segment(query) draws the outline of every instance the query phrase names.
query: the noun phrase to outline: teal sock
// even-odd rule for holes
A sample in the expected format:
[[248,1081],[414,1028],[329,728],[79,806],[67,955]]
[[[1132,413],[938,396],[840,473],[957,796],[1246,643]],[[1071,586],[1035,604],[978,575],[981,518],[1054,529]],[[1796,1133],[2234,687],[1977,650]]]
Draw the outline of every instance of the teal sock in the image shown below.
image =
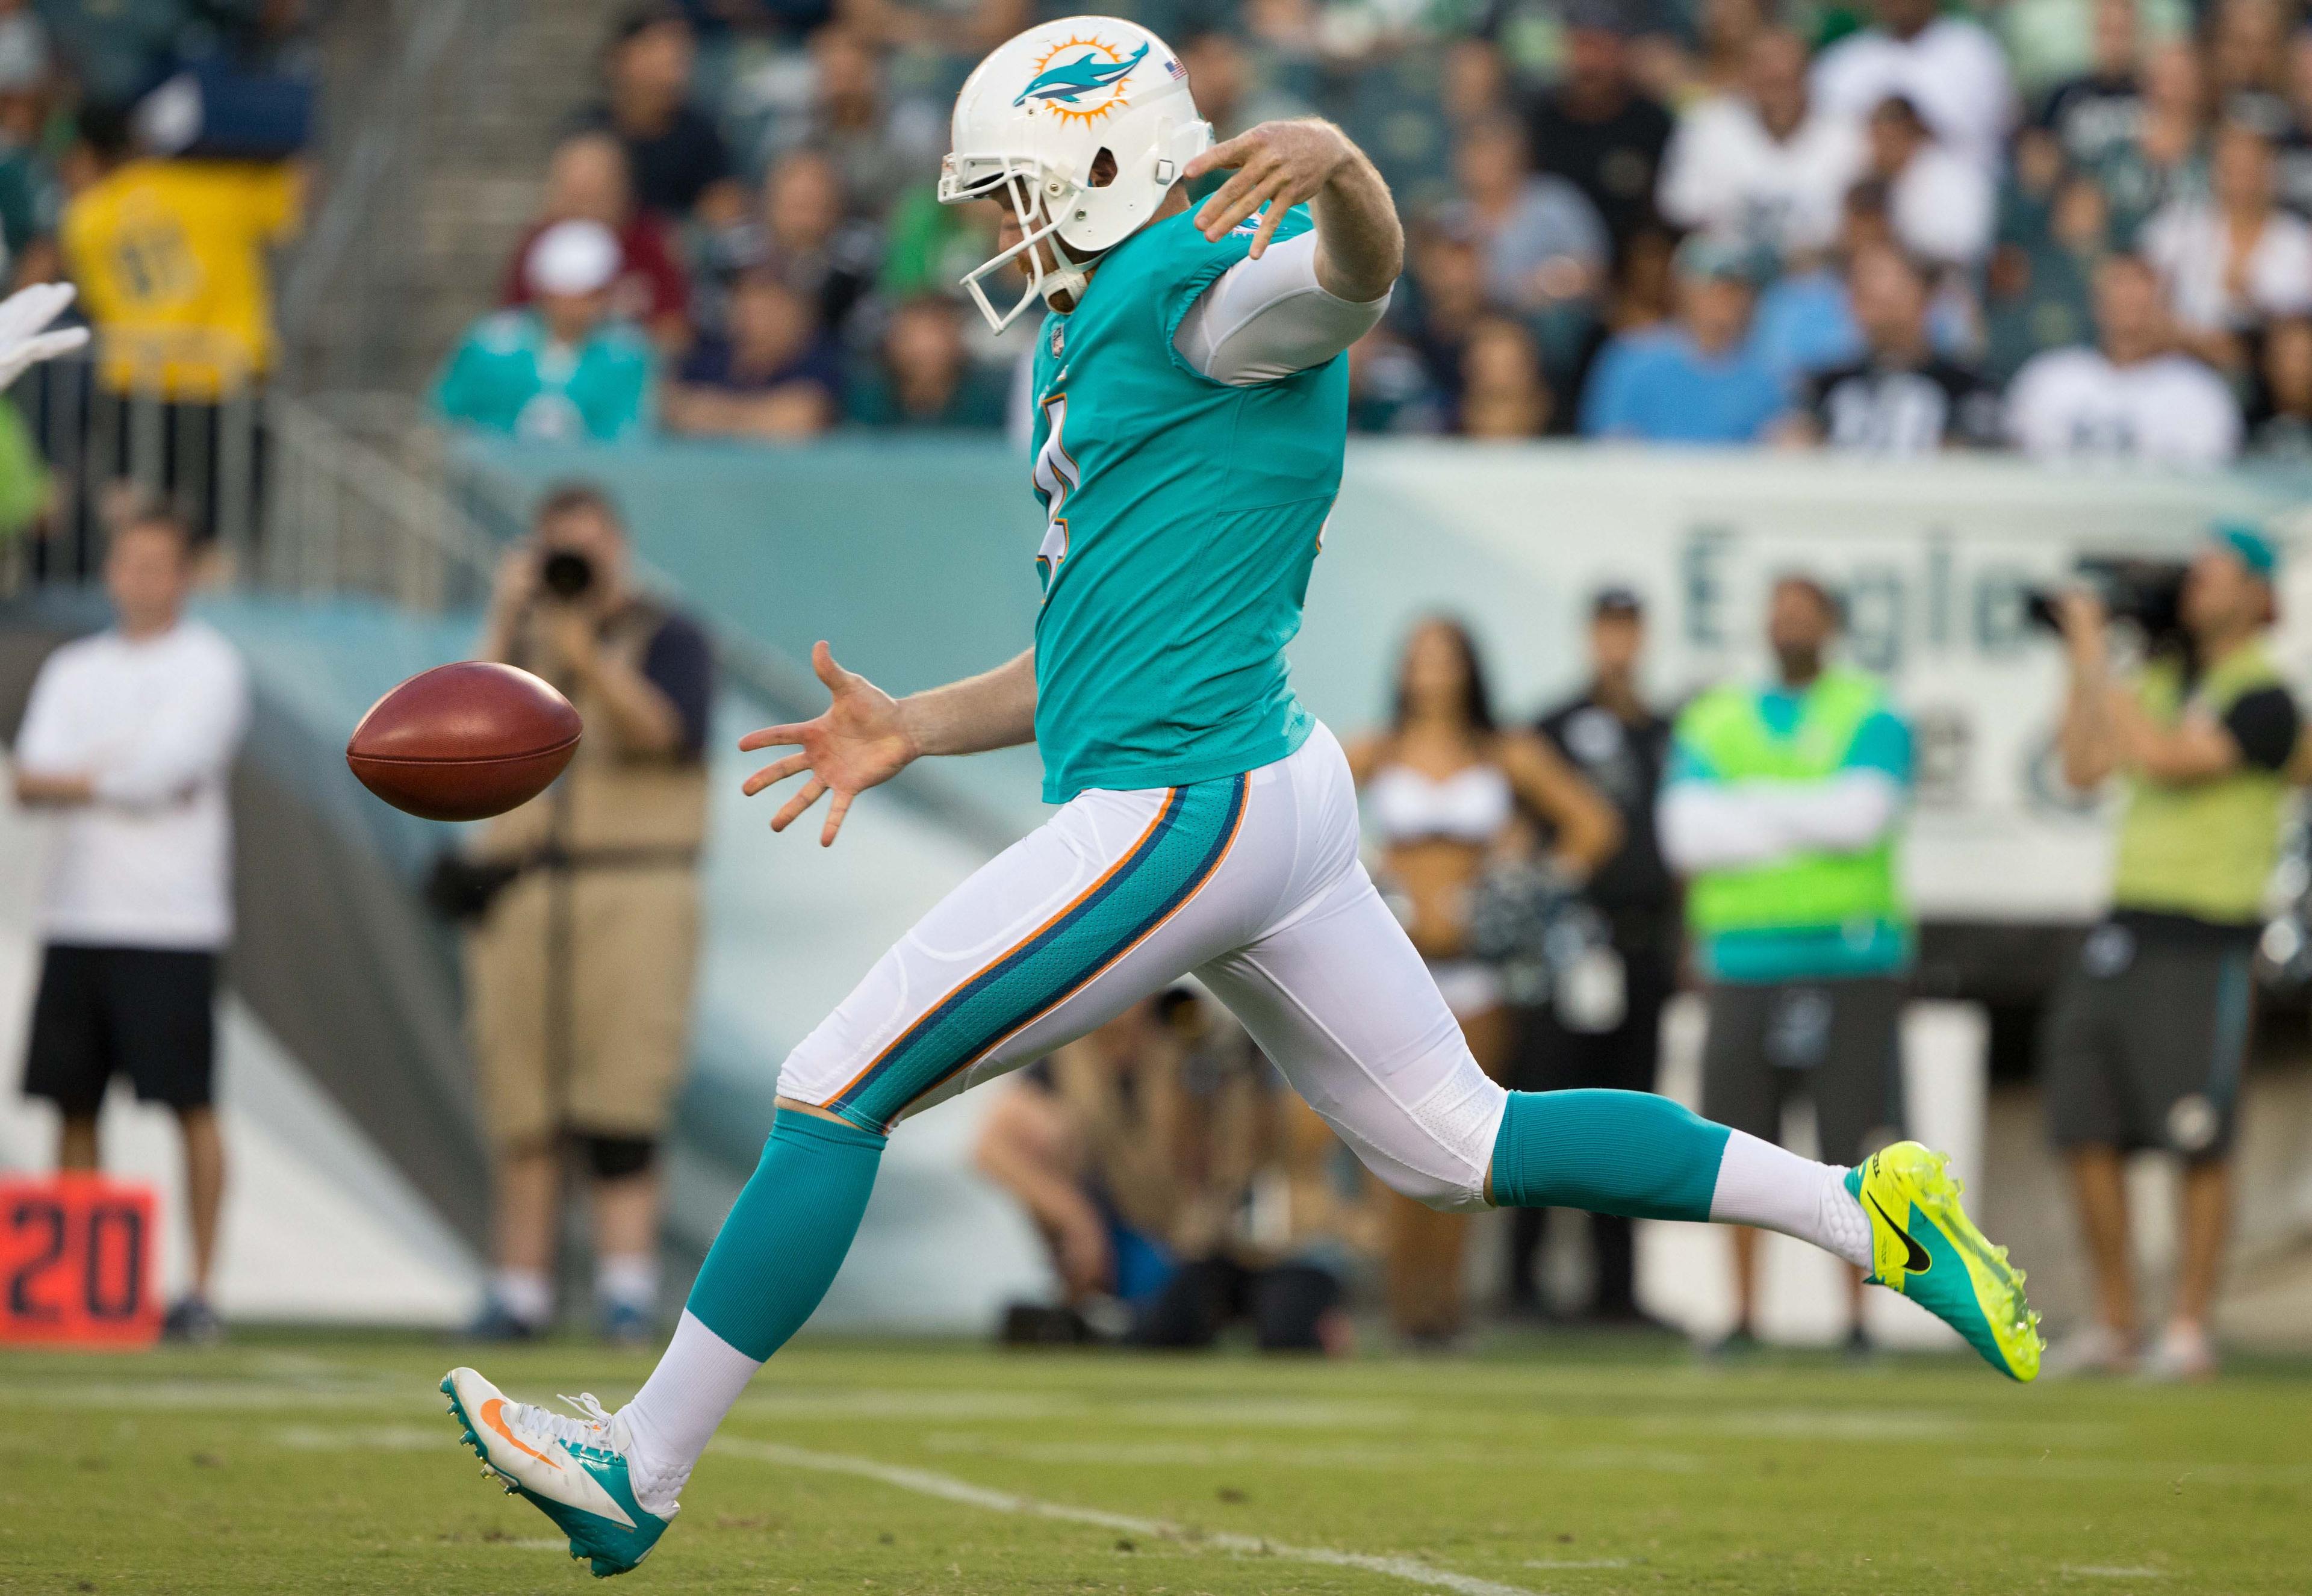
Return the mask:
[[760,1162],[728,1215],[698,1274],[687,1304],[690,1313],[731,1346],[757,1361],[766,1359],[788,1340],[819,1305],[852,1243],[871,1194],[886,1137],[843,1122],[784,1110],[778,1112]]
[[1536,1093],[1511,1092],[1494,1146],[1492,1165],[1492,1198],[1501,1206],[1577,1208],[1625,1217],[1707,1221],[1730,1131],[1666,1098],[1642,1092],[1581,1089]]

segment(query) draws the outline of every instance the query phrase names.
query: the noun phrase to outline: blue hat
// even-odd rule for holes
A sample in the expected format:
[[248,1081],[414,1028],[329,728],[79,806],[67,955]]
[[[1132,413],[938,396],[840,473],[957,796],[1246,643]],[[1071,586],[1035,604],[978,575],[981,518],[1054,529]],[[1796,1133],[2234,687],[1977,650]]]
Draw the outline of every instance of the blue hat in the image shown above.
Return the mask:
[[2213,524],[2209,531],[2212,541],[2232,553],[2253,575],[2264,582],[2271,582],[2276,577],[2279,557],[2274,545],[2264,532],[2249,522],[2223,520]]

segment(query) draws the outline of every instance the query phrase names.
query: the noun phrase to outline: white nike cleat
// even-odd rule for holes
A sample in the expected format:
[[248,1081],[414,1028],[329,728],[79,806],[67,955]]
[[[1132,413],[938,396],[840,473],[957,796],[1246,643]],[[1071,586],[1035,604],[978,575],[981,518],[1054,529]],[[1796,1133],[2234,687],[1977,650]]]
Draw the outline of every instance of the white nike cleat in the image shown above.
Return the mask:
[[484,1472],[505,1481],[508,1493],[521,1495],[547,1514],[569,1539],[572,1558],[589,1561],[597,1578],[628,1573],[648,1556],[679,1509],[671,1501],[658,1513],[641,1505],[630,1479],[626,1427],[590,1394],[563,1399],[582,1415],[574,1417],[510,1400],[477,1372],[460,1366],[442,1380],[440,1389],[450,1399],[449,1413],[463,1425],[462,1440],[480,1457]]

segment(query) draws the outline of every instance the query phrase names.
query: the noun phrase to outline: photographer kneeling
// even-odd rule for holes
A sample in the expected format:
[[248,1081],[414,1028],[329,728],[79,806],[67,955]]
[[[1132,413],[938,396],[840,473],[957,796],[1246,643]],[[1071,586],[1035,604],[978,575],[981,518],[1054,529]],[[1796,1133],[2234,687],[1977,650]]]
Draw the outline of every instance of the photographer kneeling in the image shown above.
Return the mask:
[[2181,1261],[2169,1325],[2145,1368],[2155,1378],[2206,1378],[2217,1366],[2207,1323],[2220,1277],[2228,1215],[2228,1156],[2250,1019],[2251,965],[2265,887],[2273,867],[2300,715],[2264,645],[2274,611],[2275,551],[2263,536],[2243,527],[2220,526],[2189,567],[2179,601],[2181,636],[2170,645],[2155,638],[2142,667],[2123,680],[2113,672],[2104,601],[2086,591],[2066,594],[2059,608],[2071,674],[2058,746],[2066,781],[2084,790],[2117,776],[2124,788],[2109,918],[2094,929],[2052,1005],[2041,1044],[2051,1137],[2068,1160],[2094,1276],[2097,1320],[2049,1357],[2048,1369],[2123,1371],[2135,1364],[2137,1327],[2123,1162],[2131,1151],[2160,1148],[2182,1159]]
[[704,747],[712,688],[708,643],[696,624],[631,590],[626,532],[610,501],[591,487],[554,488],[535,512],[532,536],[503,563],[478,655],[526,668],[552,682],[577,706],[586,731],[573,764],[542,795],[489,822],[463,874],[478,919],[468,942],[469,987],[486,1127],[495,1154],[495,1273],[479,1333],[507,1337],[535,1334],[553,1319],[552,1268],[564,1156],[576,1151],[589,1177],[600,1328],[616,1340],[647,1339],[657,1319],[659,1197],[655,1157],[685,1057],[698,935],[697,866],[707,807]]

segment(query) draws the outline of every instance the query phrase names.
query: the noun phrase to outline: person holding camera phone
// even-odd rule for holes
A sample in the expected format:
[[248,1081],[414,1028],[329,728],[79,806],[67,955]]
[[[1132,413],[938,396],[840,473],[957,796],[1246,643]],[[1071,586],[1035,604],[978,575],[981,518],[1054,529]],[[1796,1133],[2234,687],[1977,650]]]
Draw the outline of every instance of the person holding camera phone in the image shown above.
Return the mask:
[[508,554],[499,572],[478,655],[528,669],[555,684],[578,708],[586,732],[570,767],[543,794],[486,824],[465,871],[475,923],[467,947],[472,1032],[495,1168],[495,1273],[478,1332],[512,1339],[542,1330],[553,1317],[552,1265],[565,1158],[580,1156],[590,1188],[600,1328],[614,1340],[647,1340],[657,1319],[659,1188],[655,1156],[685,1058],[699,925],[697,868],[706,815],[705,736],[712,690],[710,645],[696,624],[632,589],[626,529],[609,498],[588,485],[552,488],[534,513],[532,536]]
[[2049,1372],[2124,1372],[2136,1366],[2138,1319],[2130,1261],[2124,1159],[2136,1150],[2168,1151],[2183,1162],[2180,1267],[2168,1324],[2142,1372],[2157,1379],[2206,1379],[2218,1366],[2209,1330],[2229,1216],[2228,1158],[2251,1017],[2251,968],[2266,885],[2274,866],[2301,715],[2264,643],[2274,609],[2275,548],[2259,531],[2220,524],[2183,579],[2176,636],[2150,626],[2148,658],[2126,676],[2114,670],[2106,601],[2083,588],[2057,601],[2070,680],[2057,744],[2066,782],[2085,790],[2115,778],[2124,788],[2110,915],[2089,934],[2050,1008],[2040,1043],[2050,1136],[2067,1158],[2093,1273],[2096,1318],[2048,1356]]

